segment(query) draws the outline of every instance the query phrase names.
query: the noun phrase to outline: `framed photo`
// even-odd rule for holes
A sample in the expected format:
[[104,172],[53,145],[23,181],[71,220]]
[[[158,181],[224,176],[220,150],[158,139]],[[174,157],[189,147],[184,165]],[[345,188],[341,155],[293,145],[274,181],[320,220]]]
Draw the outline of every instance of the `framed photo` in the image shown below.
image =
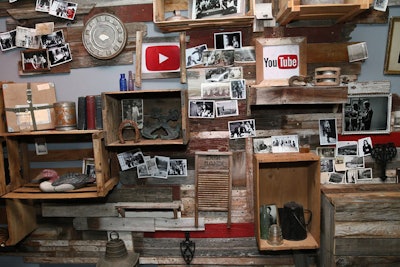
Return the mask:
[[400,74],[400,47],[397,45],[400,41],[400,17],[391,17],[390,20],[389,25],[388,38],[386,46],[386,51],[384,67],[384,74]]
[[50,70],[49,59],[49,55],[47,50],[45,49],[28,49],[22,51],[21,54],[22,66],[23,72],[39,72],[48,71]]
[[250,119],[246,120],[242,120],[232,121],[228,122],[228,126],[230,139],[236,139],[241,138],[254,137],[256,136],[255,121],[254,119]]
[[222,117],[235,116],[239,115],[238,106],[238,101],[236,100],[227,100],[225,101],[217,101],[215,102],[216,112],[216,117]]
[[65,44],[60,46],[58,46],[52,47],[48,49],[50,64],[51,68],[52,67],[66,63],[72,61],[72,55],[70,49],[70,47],[68,43]]
[[168,176],[170,177],[177,176],[187,176],[187,159],[170,159],[169,162]]
[[190,0],[189,3],[189,13],[191,13],[191,19],[198,19],[214,17],[231,16],[241,15],[244,11],[244,0],[236,0],[218,1],[196,0]]
[[95,176],[95,167],[94,158],[84,158],[83,160],[82,169],[82,173],[87,175],[90,176]]
[[337,140],[337,132],[336,119],[332,118],[334,119],[323,119],[319,120],[319,133],[320,145],[332,145],[336,144]]
[[256,64],[256,84],[263,86],[284,86],[289,84],[289,78],[293,76],[303,76],[307,75],[307,62],[306,58],[307,48],[306,37],[285,37],[283,38],[257,38],[255,42],[256,56],[257,57]]
[[214,48],[217,49],[237,49],[242,47],[242,35],[241,31],[235,31],[237,32],[232,32],[214,33]]
[[374,94],[372,95],[352,95],[348,97],[347,103],[343,105],[343,134],[382,134],[390,132],[390,120],[392,100],[391,94]]
[[206,101],[207,100],[189,100],[189,111],[188,109],[189,114],[189,118],[213,118],[215,117],[214,108],[214,101],[210,100]]
[[0,42],[1,50],[4,51],[10,50],[16,48],[16,30],[11,30],[13,31],[3,32],[5,33],[0,33]]
[[298,135],[284,135],[280,136],[271,136],[272,140],[272,152],[275,153],[295,152],[299,152],[299,150]]
[[272,153],[272,138],[270,137],[266,138],[253,138],[253,147],[254,153]]
[[143,128],[143,99],[123,99],[121,100],[122,114],[122,120],[131,120],[136,122],[138,126],[139,130]]

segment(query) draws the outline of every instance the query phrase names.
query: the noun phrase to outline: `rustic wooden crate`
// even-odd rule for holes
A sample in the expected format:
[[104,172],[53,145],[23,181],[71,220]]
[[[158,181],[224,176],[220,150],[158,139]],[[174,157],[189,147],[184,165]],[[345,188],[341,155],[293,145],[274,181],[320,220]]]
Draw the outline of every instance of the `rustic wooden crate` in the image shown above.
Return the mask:
[[284,1],[280,1],[279,11],[276,18],[277,22],[281,25],[285,25],[295,20],[333,20],[338,23],[347,21],[353,18],[360,13],[370,8],[370,3],[373,1],[367,0],[344,0],[342,4],[321,4],[305,5],[301,4],[301,0],[286,0]]
[[[269,153],[265,154],[255,154],[253,158],[254,187],[255,197],[254,215],[256,239],[260,250],[287,250],[318,249],[320,240],[320,164],[319,157],[313,153]],[[280,208],[289,201],[294,201],[303,205],[304,209],[312,210],[312,218],[307,235],[306,240],[294,241],[284,240],[283,244],[278,246],[269,245],[266,239],[261,239],[260,234],[260,206],[267,204],[273,204]]]
[[400,233],[399,229],[400,215],[398,211],[400,207],[400,184],[379,184],[371,185],[362,184],[358,185],[322,185],[322,210],[321,239],[321,249],[320,266],[397,266],[400,262]]
[[248,1],[246,0],[245,10],[245,14],[242,16],[231,16],[214,18],[195,19],[171,20],[167,20],[166,13],[176,10],[182,11],[182,10],[186,11],[190,7],[189,2],[190,0],[177,1],[159,0],[153,0],[153,21],[162,31],[167,32],[176,32],[189,30],[198,28],[223,27],[252,27],[254,19],[253,0]]
[[[170,145],[187,144],[189,140],[187,98],[187,90],[173,89],[167,90],[144,90],[121,92],[106,92],[102,93],[103,105],[103,126],[106,133],[106,143],[108,147],[129,146],[162,145]],[[152,109],[160,109],[160,111],[163,115],[168,114],[168,110],[177,109],[180,113],[180,118],[175,122],[169,122],[171,127],[180,126],[181,130],[180,137],[176,139],[169,140],[160,138],[156,139],[150,139],[140,138],[139,142],[135,142],[134,140],[128,140],[122,144],[119,140],[119,127],[122,121],[122,109],[121,100],[125,99],[143,99],[143,120],[145,124],[157,120],[151,117]],[[160,129],[160,135],[165,135],[161,131]]]

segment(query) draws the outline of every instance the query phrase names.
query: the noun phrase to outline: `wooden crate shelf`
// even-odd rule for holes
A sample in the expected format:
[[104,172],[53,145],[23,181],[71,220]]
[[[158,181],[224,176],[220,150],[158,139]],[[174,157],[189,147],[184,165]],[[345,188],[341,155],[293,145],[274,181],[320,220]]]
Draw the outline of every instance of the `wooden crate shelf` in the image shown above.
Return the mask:
[[[4,198],[29,199],[60,199],[91,198],[104,197],[119,181],[118,175],[111,175],[108,152],[105,148],[105,135],[103,131],[93,130],[81,130],[61,131],[52,130],[48,131],[37,131],[25,133],[4,133],[3,138],[5,139],[8,157],[9,167],[10,181],[6,182],[4,178],[0,183],[0,188]],[[67,192],[57,192],[53,193],[45,192],[41,192],[37,184],[30,183],[33,178],[46,168],[46,163],[50,162],[52,166],[51,168],[57,171],[59,175],[69,172],[82,172],[82,164],[84,158],[94,158],[94,162],[96,175],[96,183],[86,187]],[[35,139],[40,137],[45,139],[48,147],[48,155],[37,155],[34,147]]]
[[[122,92],[108,92],[102,93],[103,105],[103,123],[106,134],[106,145],[109,147],[124,147],[139,146],[162,145],[183,145],[187,144],[189,140],[188,119],[188,108],[187,110],[188,101],[187,90],[175,89],[168,89],[164,90],[145,90]],[[123,120],[122,115],[122,105],[121,100],[132,100],[143,99],[143,122],[144,126],[154,123],[157,119],[152,117],[153,109],[158,109],[163,115],[167,115],[170,110],[176,110],[180,113],[177,121],[172,121],[166,122],[172,127],[180,127],[180,136],[175,139],[163,139],[160,137],[166,133],[161,129],[155,132],[159,134],[159,138],[153,139],[147,139],[142,136],[138,142],[134,140],[127,140],[122,144],[119,139],[119,126]]]
[[[315,249],[319,248],[320,238],[320,164],[319,157],[313,153],[272,153],[268,154],[254,154],[253,159],[254,185],[255,198],[254,213],[255,228],[256,238],[259,250],[266,251]],[[294,241],[284,240],[283,244],[275,246],[268,244],[267,240],[261,239],[260,228],[260,209],[262,205],[273,204],[279,208],[283,208],[284,204],[293,200],[312,212],[312,219],[308,231],[306,239],[298,241]]]
[[300,0],[286,0],[284,1],[279,1],[280,3],[279,11],[277,15],[276,20],[280,25],[286,25],[292,21],[301,20],[332,20],[338,23],[349,21],[357,15],[364,11],[369,9],[372,1],[368,0],[345,0],[340,4],[316,4],[302,5]]
[[235,27],[252,27],[254,20],[253,1],[245,1],[248,5],[245,5],[248,10],[246,10],[244,15],[240,16],[213,17],[207,18],[197,19],[169,20],[166,16],[166,12],[172,12],[176,10],[183,11],[181,10],[187,11],[189,7],[188,1],[179,1],[177,2],[165,0],[153,0],[153,21],[158,28],[164,32],[176,32],[185,31],[198,28]]

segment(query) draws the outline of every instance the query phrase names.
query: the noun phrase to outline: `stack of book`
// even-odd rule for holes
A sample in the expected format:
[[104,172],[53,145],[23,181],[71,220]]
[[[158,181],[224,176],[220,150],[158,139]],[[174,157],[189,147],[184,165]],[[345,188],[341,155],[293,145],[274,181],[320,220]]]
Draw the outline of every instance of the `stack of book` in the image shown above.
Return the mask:
[[101,95],[89,95],[78,97],[78,115],[77,128],[80,130],[86,130],[103,129],[102,116],[102,100]]

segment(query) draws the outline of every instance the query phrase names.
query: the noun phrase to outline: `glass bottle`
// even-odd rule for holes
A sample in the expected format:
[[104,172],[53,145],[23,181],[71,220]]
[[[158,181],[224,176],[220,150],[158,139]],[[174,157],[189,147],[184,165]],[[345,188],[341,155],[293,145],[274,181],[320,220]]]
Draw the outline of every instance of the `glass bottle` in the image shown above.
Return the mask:
[[127,91],[127,81],[125,77],[125,74],[120,74],[119,87],[120,85],[120,91]]
[[261,205],[260,210],[260,238],[263,239],[268,239],[268,233],[270,225],[268,210],[266,205]]
[[134,81],[132,73],[132,71],[129,71],[128,76],[128,91],[134,91]]

